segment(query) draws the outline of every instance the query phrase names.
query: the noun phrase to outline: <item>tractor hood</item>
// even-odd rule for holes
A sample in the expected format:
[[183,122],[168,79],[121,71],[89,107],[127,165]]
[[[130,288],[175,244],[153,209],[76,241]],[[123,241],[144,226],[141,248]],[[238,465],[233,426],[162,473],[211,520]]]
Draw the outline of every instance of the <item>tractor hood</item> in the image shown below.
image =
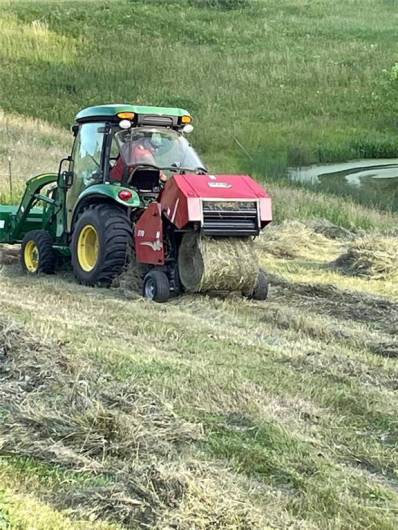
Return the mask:
[[[181,229],[191,222],[200,222],[205,225],[207,210],[212,210],[208,215],[214,218],[221,219],[227,216],[231,227],[233,218],[237,219],[236,225],[240,223],[238,212],[242,211],[242,217],[250,208],[255,211],[258,221],[257,232],[272,220],[271,205],[271,199],[264,188],[249,176],[245,175],[210,175],[185,174],[176,175],[167,182],[160,200],[163,213],[171,222]],[[217,232],[217,235],[225,235]],[[217,217],[214,211],[217,210]]]

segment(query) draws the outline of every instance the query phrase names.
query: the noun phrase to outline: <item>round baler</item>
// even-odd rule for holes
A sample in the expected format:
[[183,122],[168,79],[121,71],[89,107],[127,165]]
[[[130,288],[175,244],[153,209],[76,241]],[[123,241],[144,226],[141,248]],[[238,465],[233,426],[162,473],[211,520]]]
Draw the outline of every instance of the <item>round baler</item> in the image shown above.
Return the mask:
[[[135,224],[134,233],[135,256],[137,263],[146,264],[163,272],[169,279],[172,291],[203,292],[212,290],[239,291],[246,296],[258,299],[266,299],[268,290],[265,273],[259,267],[254,245],[253,239],[271,220],[271,200],[264,189],[248,176],[228,175],[188,174],[174,175],[166,184],[158,199],[149,206]],[[158,300],[156,282],[151,275],[150,280],[153,298]],[[164,278],[159,276],[159,282],[164,283]]]

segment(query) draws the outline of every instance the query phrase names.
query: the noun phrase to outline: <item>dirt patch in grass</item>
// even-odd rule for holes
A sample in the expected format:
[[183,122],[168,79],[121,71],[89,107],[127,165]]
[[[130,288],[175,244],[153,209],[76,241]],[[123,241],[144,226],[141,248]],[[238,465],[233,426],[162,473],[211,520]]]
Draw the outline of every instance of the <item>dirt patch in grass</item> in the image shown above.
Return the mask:
[[170,527],[182,529],[201,528],[263,528],[261,515],[226,472],[194,460],[191,456],[191,445],[203,437],[201,425],[188,422],[179,417],[168,403],[130,379],[120,383],[68,353],[66,345],[46,340],[39,340],[26,329],[7,319],[0,318],[0,411],[2,418],[0,429],[0,453],[31,458],[66,470],[89,473],[91,480],[70,485],[62,485],[54,491],[43,490],[41,497],[61,508],[67,508],[81,517],[118,522],[128,528],[161,528]]

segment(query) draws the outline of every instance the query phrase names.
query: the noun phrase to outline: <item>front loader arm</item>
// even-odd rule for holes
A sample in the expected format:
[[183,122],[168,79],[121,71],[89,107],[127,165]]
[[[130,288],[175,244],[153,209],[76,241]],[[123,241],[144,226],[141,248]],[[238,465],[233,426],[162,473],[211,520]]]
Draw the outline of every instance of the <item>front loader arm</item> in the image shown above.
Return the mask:
[[56,201],[44,195],[40,194],[41,189],[47,185],[52,183],[56,183],[58,179],[58,175],[54,173],[49,174],[44,174],[33,177],[27,181],[25,191],[17,211],[12,221],[11,236],[12,241],[20,239],[20,235],[24,232],[24,226],[31,210],[35,203],[40,200],[52,204]]

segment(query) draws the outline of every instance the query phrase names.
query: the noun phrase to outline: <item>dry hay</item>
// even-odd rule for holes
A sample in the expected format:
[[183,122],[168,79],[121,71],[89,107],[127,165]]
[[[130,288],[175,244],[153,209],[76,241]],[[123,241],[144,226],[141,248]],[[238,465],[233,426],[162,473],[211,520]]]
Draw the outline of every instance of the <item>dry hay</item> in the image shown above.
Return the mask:
[[346,251],[335,260],[331,265],[340,269],[343,273],[355,276],[366,277],[370,279],[393,279],[398,277],[398,240],[393,237],[388,237],[375,233],[356,239],[352,242]]
[[30,332],[11,321],[0,317],[0,407],[2,418],[0,426],[0,453],[32,458],[66,469],[87,473],[84,481],[64,481],[53,490],[46,488],[35,492],[44,500],[81,517],[88,517],[92,520],[110,520],[131,528],[177,528],[181,530],[223,528],[228,529],[265,528],[263,518],[243,493],[235,476],[206,464],[189,460],[190,444],[203,438],[202,425],[190,423],[176,416],[172,407],[131,379],[120,383],[105,374],[67,354],[62,344],[36,339]]
[[178,264],[181,281],[188,292],[205,292],[210,290],[252,292],[256,284],[259,268],[258,261],[253,240],[246,238],[215,238],[203,237],[196,233],[188,233],[184,235],[180,248]]
[[15,246],[5,245],[1,245],[0,248],[0,266],[3,265],[9,265],[17,263],[19,258],[19,248]]
[[306,225],[316,233],[321,234],[327,238],[333,240],[338,239],[347,240],[351,240],[355,238],[355,234],[351,231],[345,228],[335,224],[326,219],[315,219],[306,222]]
[[298,221],[285,221],[281,224],[272,226],[262,233],[256,241],[257,246],[260,251],[265,251],[279,258],[285,258],[289,259],[300,258],[315,259],[324,258],[329,255],[337,252],[341,245],[337,241],[333,241],[321,234],[314,231],[314,229]]
[[143,284],[143,279],[145,274],[145,270],[143,266],[138,264],[133,260],[127,266],[125,271],[118,277],[113,282],[112,286],[118,289],[126,298],[133,299],[137,299],[141,297]]

